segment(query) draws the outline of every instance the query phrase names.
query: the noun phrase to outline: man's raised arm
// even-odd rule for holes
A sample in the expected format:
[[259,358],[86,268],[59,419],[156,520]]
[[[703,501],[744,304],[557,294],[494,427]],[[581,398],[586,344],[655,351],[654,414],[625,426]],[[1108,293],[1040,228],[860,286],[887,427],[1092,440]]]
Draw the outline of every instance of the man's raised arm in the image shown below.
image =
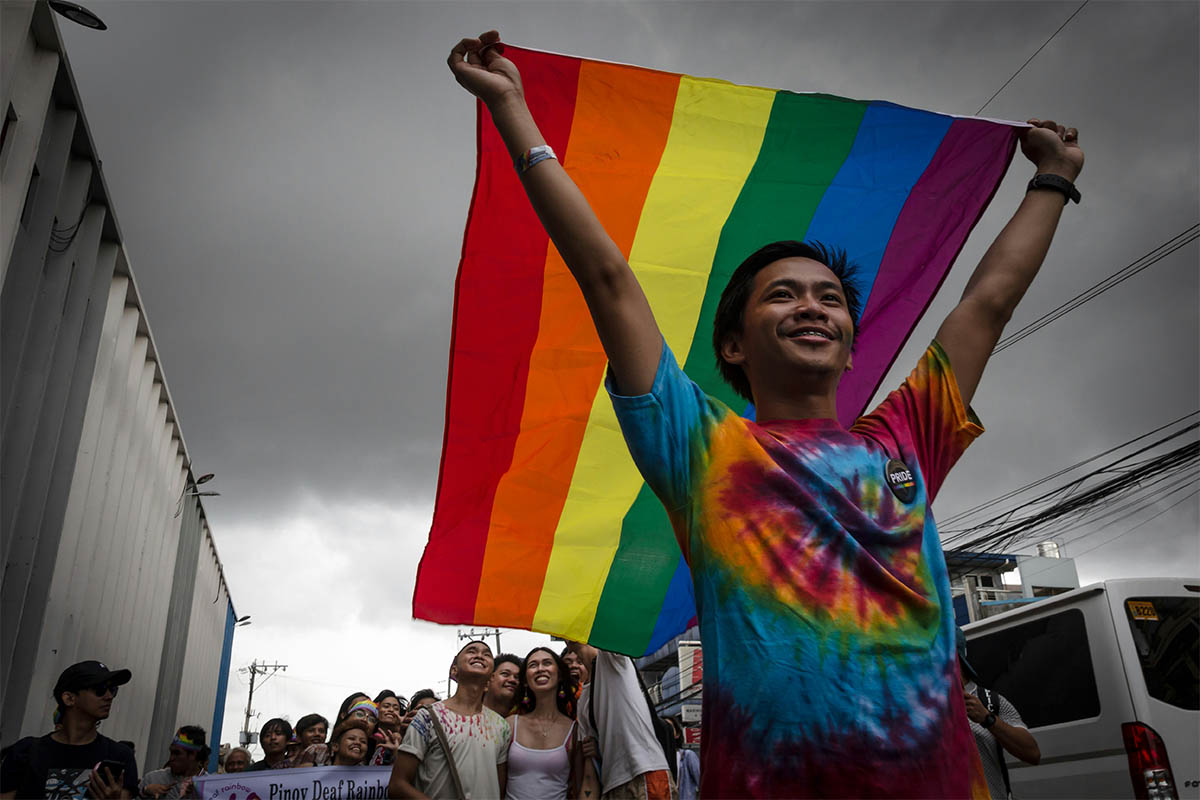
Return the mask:
[[[942,324],[937,336],[954,370],[964,404],[970,403],[991,353],[1016,307],[1036,275],[1047,253],[1067,198],[1057,191],[1041,189],[1028,192],[1013,217],[988,250],[969,281],[960,302]],[[1050,174],[1073,182],[1083,167],[1084,155],[1078,144],[1077,130],[1046,121],[1031,119],[1031,127],[1022,133],[1021,148],[1026,157],[1035,164],[1039,175]]]
[[[621,251],[612,240],[574,182],[555,159],[546,159],[525,170],[520,176],[534,210],[583,292],[619,391],[630,396],[650,391],[662,350],[662,338],[646,297]],[[513,160],[546,143],[525,102],[520,75],[515,65],[503,56],[498,32],[490,31],[477,38],[463,39],[450,53],[448,63],[457,81],[486,104]]]

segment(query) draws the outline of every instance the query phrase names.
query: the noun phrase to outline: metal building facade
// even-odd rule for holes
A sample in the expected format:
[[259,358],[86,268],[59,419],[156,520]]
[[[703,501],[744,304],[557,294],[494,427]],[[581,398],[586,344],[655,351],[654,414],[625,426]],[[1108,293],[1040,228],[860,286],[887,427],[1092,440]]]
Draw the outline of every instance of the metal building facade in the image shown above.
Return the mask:
[[181,724],[201,724],[218,743],[235,614],[174,409],[53,14],[44,2],[0,2],[0,106],[5,112],[0,148],[0,485],[0,553],[4,566],[0,595],[0,744],[52,730],[52,687],[60,671],[75,661],[93,658],[134,673],[101,730],[109,737],[134,740],[142,765],[161,763],[174,730]]

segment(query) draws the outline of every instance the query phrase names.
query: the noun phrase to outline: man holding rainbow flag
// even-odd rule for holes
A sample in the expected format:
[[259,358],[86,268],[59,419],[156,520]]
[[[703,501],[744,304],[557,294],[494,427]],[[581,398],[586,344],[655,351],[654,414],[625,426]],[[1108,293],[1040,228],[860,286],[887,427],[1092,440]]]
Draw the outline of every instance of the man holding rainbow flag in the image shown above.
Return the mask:
[[837,388],[843,372],[851,369],[861,310],[854,269],[837,247],[810,242],[765,242],[734,271],[717,308],[712,342],[721,374],[753,406],[753,421],[703,391],[680,370],[633,270],[543,138],[525,101],[520,75],[493,31],[455,45],[448,63],[458,82],[486,104],[538,217],[581,289],[609,362],[607,384],[628,448],[650,488],[665,507],[692,576],[705,654],[701,796],[708,797],[988,797],[987,788],[967,720],[955,655],[955,629],[948,576],[930,505],[952,465],[982,429],[969,406],[992,349],[1044,258],[1084,160],[1075,130],[1037,119],[1019,133],[1021,149],[1037,170],[1026,197],[974,272],[966,290],[905,383],[848,429],[837,421]]

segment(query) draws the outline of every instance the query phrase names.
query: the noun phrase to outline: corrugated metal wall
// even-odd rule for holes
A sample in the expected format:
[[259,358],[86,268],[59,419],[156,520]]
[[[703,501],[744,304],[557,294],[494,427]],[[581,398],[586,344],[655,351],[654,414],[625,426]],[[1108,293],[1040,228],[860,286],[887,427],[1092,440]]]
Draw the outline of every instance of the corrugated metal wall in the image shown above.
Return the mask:
[[178,724],[212,725],[222,711],[234,612],[206,518],[195,492],[191,466],[69,69],[55,20],[45,3],[0,2],[3,60],[0,64],[0,109],[6,109],[0,160],[0,398],[0,552],[4,566],[0,598],[1,744],[51,730],[52,687],[60,671],[77,660],[94,659],[134,672],[102,730],[111,737],[134,740],[144,763],[157,764]]

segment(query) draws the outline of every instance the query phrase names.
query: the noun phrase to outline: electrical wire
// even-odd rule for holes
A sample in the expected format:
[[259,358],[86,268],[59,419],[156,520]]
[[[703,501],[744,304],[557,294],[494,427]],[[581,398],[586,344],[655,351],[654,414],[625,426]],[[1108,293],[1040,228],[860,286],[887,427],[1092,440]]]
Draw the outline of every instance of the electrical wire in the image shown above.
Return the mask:
[[[953,565],[953,572],[962,573],[986,561],[981,554],[1010,548],[1021,542],[1044,536],[1046,527],[1073,518],[1077,522],[1107,501],[1122,497],[1126,498],[1126,503],[1118,508],[1103,509],[1107,518],[1120,521],[1144,509],[1158,499],[1154,494],[1166,492],[1167,496],[1184,487],[1182,479],[1159,489],[1135,502],[1142,504],[1131,509],[1128,502],[1129,495],[1144,494],[1157,485],[1185,471],[1191,472],[1200,458],[1200,442],[1190,442],[1169,452],[1144,460],[1125,470],[1100,469],[1072,483],[1073,485],[1107,471],[1118,473],[1073,497],[1058,501],[1044,509],[1014,520],[1010,512],[976,526],[959,531],[943,540],[956,542],[955,547],[947,548],[947,554],[961,556]],[[1197,427],[1190,427],[1167,438],[1173,438]],[[1061,488],[1043,497],[1051,497],[1066,487]]]
[[1159,439],[1121,458],[1071,481],[1064,485],[1041,495],[1015,508],[994,516],[983,522],[967,528],[955,530],[949,529],[942,529],[943,543],[963,538],[965,535],[990,527],[1006,524],[1017,511],[1044,502],[1050,501],[1069,487],[1074,487],[1096,476],[1113,471],[1116,466],[1200,427],[1200,423],[1194,423]]
[[1033,489],[1089,463],[1155,434],[1189,418],[1198,415],[1200,411],[1194,411],[1175,420],[1106,450],[1004,494],[998,497],[965,510],[943,520],[938,525],[943,528],[960,523],[974,514],[987,509],[1027,491]]
[[1091,0],[1085,0],[1055,31],[1009,78],[975,113],[977,117],[1020,73],[1075,17]]
[[1153,265],[1190,243],[1200,238],[1200,222],[1190,227],[1114,273],[1020,329],[1001,339],[993,349],[992,356],[999,353],[1041,329],[1082,305]]

